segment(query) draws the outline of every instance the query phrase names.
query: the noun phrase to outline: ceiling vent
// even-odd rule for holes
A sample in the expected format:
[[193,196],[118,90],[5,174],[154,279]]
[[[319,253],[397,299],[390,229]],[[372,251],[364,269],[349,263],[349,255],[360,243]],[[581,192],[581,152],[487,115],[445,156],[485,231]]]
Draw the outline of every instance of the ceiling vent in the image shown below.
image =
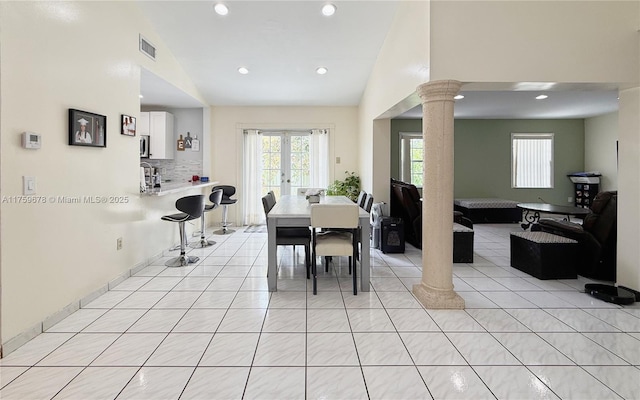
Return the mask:
[[139,48],[141,52],[149,57],[154,60],[156,59],[156,48],[146,39],[141,35],[139,37]]

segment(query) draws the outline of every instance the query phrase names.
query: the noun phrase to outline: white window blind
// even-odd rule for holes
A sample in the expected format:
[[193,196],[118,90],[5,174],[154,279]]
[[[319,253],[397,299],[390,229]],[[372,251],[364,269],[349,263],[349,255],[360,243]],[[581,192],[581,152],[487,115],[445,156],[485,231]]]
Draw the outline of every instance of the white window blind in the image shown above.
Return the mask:
[[511,133],[512,153],[512,188],[553,188],[553,145],[554,133]]

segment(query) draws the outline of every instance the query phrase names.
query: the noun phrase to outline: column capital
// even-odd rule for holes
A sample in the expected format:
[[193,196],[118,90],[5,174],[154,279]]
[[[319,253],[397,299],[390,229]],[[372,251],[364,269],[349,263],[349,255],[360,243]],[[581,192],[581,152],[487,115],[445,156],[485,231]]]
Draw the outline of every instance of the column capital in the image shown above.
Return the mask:
[[423,105],[424,104],[431,101],[454,101],[453,97],[458,93],[461,87],[462,83],[455,80],[443,80],[439,81],[436,81],[424,83],[417,87],[416,92],[420,97]]

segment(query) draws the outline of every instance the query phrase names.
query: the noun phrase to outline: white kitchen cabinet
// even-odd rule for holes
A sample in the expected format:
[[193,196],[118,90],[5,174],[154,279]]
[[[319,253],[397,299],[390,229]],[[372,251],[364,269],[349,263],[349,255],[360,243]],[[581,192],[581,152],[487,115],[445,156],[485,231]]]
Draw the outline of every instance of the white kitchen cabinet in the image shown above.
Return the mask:
[[149,112],[141,112],[139,118],[136,123],[136,130],[138,135],[150,135],[149,116]]
[[140,135],[149,135],[149,159],[173,159],[175,155],[174,144],[174,116],[168,112],[156,111],[150,112],[141,112],[138,127]]

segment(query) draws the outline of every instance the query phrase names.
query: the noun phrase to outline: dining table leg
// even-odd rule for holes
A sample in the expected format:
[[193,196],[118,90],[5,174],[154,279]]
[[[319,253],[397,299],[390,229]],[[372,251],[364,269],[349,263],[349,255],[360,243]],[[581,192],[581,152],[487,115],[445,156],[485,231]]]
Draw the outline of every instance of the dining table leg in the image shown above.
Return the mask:
[[268,225],[268,268],[267,272],[268,282],[268,288],[271,293],[277,291],[277,256],[276,233],[276,226],[277,222],[274,218]]
[[369,216],[365,217],[360,219],[361,235],[361,252],[360,256],[361,270],[360,274],[361,284],[361,292],[370,292],[370,225]]

